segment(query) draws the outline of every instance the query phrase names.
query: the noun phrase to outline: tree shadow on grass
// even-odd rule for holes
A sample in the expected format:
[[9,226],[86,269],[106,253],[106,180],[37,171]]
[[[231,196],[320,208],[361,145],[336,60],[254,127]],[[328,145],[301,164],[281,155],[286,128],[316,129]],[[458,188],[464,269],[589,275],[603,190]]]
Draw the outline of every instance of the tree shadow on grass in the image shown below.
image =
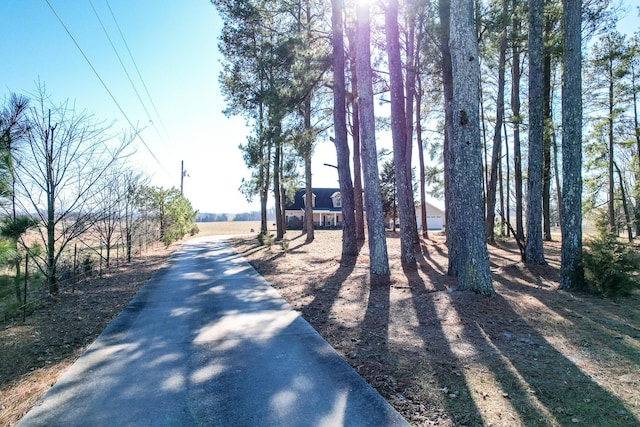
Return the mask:
[[[314,288],[307,288],[308,295],[314,295],[313,300],[301,309],[303,316],[311,321],[322,335],[326,337],[331,336],[331,331],[336,325],[330,321],[330,316],[331,310],[338,297],[341,289],[346,279],[353,273],[356,266],[357,257],[343,257],[336,271],[318,287]],[[359,251],[362,245],[360,242]]]
[[[451,418],[454,424],[482,425],[490,420],[500,419],[512,425],[573,425],[580,423],[591,425],[640,425],[621,400],[597,383],[574,362],[580,355],[567,356],[556,349],[530,322],[515,311],[508,299],[501,296],[486,298],[464,292],[436,292],[409,268],[404,270],[410,285],[413,307],[418,317],[416,333],[422,340],[424,352],[416,357],[404,356],[409,360],[420,360],[413,376],[423,383],[432,383],[429,389],[442,391],[442,395],[431,397],[441,402],[447,413],[441,416]],[[540,288],[539,283],[553,281],[557,275],[556,269],[546,266],[536,271],[534,283],[526,271],[509,265],[509,274],[519,279],[517,285],[501,276],[495,277],[501,285],[500,289],[514,296],[522,292],[539,297],[551,291]],[[418,256],[418,266],[432,284],[445,283],[456,279],[439,273],[442,267],[435,263],[426,250]],[[607,325],[620,333],[634,334],[635,329],[616,318],[599,322],[602,328],[594,327],[591,338],[595,343],[599,334],[606,332]],[[630,355],[634,349],[620,338],[606,344],[616,355]],[[489,384],[498,384],[498,392],[489,388]],[[595,317],[602,319],[604,314],[594,310]],[[570,310],[560,304],[555,311]]]
[[[436,413],[431,416],[437,420],[443,418],[450,418],[457,425],[482,425],[481,421],[478,417],[478,410],[471,396],[471,391],[460,375],[463,366],[455,352],[455,342],[445,335],[441,315],[438,311],[435,301],[448,297],[447,292],[433,292],[422,279],[418,277],[410,282],[411,302],[418,319],[415,332],[422,342],[422,346],[417,350],[420,354],[412,358],[421,361],[412,367],[413,373],[419,383],[428,384],[428,388],[441,390],[442,395],[431,395],[430,399],[439,403],[431,403],[436,408],[443,405],[447,414]],[[434,272],[432,280],[439,280],[441,276]],[[411,270],[404,273],[411,275]]]
[[[569,358],[554,348],[553,344],[537,331],[530,319],[526,319],[516,312],[507,299],[498,296],[482,301],[477,295],[470,298],[453,298],[452,303],[461,318],[466,318],[471,305],[484,304],[484,308],[478,313],[477,307],[471,309],[478,314],[477,319],[464,319],[464,334],[468,337],[475,337],[477,361],[489,370],[490,374],[501,387],[503,397],[509,400],[513,409],[523,425],[574,425],[579,422],[591,425],[638,425],[639,421],[631,416],[620,399],[599,385],[576,364],[583,355],[574,354]],[[484,344],[479,341],[480,337],[484,338]],[[481,389],[475,391],[481,394]]]

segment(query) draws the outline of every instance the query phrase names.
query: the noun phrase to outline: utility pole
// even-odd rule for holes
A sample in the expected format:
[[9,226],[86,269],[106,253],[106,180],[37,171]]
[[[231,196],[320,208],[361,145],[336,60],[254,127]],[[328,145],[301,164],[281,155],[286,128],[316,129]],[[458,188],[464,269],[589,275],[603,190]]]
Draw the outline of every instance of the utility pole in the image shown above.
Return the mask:
[[187,172],[184,168],[184,161],[181,161],[181,182],[180,187],[181,195],[183,195],[183,191],[184,177],[188,177],[188,173]]

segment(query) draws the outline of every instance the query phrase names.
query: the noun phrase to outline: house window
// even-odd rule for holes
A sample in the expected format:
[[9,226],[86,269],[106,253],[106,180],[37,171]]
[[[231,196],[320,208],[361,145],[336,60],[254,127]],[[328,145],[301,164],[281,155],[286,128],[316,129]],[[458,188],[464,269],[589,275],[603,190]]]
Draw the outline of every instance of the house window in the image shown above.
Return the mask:
[[[315,208],[316,206],[316,195],[312,193],[312,198],[313,196],[312,203],[312,207]],[[306,195],[303,194],[303,203],[306,208]]]
[[341,196],[339,192],[335,192],[331,197],[333,203],[333,207],[336,208],[340,208],[342,207]]

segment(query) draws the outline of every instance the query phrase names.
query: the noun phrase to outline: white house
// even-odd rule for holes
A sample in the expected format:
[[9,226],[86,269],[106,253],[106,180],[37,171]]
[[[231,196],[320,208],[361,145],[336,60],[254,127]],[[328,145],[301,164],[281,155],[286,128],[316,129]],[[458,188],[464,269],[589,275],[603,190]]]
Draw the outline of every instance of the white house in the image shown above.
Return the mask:
[[[445,212],[441,209],[428,202],[425,202],[426,207],[427,223],[427,230],[440,230],[444,228],[445,222]],[[422,218],[421,207],[420,203],[416,203],[416,215],[418,227],[420,230],[422,226]]]
[[[320,228],[342,228],[342,202],[340,192],[338,188],[313,188],[313,218],[314,226]],[[302,227],[305,210],[305,190],[301,189],[296,191],[293,202],[287,204],[285,212],[286,223],[288,229],[301,229]]]
[[[313,188],[313,218],[314,226],[320,228],[342,228],[342,204],[340,192],[338,188]],[[302,229],[305,207],[305,189],[300,189],[296,191],[293,202],[287,203],[285,214],[287,229]],[[427,219],[427,224],[428,230],[440,230],[444,227],[445,219],[445,214],[443,210],[429,203],[426,203]],[[418,226],[421,229],[421,213],[420,204],[416,204],[416,214]]]

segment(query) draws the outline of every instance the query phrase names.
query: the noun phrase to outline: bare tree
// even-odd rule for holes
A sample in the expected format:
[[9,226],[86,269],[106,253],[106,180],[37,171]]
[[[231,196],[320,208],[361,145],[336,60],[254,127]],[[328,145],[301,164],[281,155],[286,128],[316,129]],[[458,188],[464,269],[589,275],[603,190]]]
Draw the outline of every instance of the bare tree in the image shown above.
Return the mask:
[[[119,171],[115,170],[104,174],[96,188],[95,199],[97,217],[94,225],[92,229],[95,231],[100,243],[100,249],[104,248],[105,251],[104,258],[106,269],[110,268],[111,260],[111,253],[113,248],[117,243],[119,237],[118,232],[120,228],[121,214],[120,206],[123,194],[119,177]],[[89,238],[93,237],[93,233]],[[88,245],[91,246],[91,241]],[[100,256],[103,256],[101,251]]]
[[68,101],[57,105],[52,104],[43,87],[39,87],[36,101],[28,113],[29,125],[27,136],[28,147],[16,166],[17,182],[20,188],[20,198],[24,210],[34,216],[41,225],[39,229],[40,242],[44,248],[43,255],[33,259],[45,275],[50,293],[58,293],[57,266],[69,243],[90,228],[99,217],[94,195],[100,190],[98,185],[105,174],[124,154],[132,139],[129,135],[116,142],[110,133],[110,129],[95,121],[92,116],[74,110]]
[[140,204],[137,199],[143,185],[147,184],[148,180],[142,173],[131,170],[127,165],[121,164],[115,166],[103,176],[97,186],[98,190],[95,197],[96,207],[96,221],[92,229],[95,233],[90,233],[89,239],[98,238],[105,251],[104,257],[106,269],[110,267],[112,250],[122,240],[126,249],[127,262],[130,262],[133,237],[137,223],[137,212]]
[[141,173],[131,170],[127,170],[122,176],[121,182],[123,193],[121,201],[121,211],[123,219],[120,224],[122,228],[121,233],[125,242],[127,262],[131,262],[132,257],[133,243],[136,232],[141,226],[142,220],[142,216],[140,213],[140,206],[139,195],[142,189],[148,185],[149,179]]

